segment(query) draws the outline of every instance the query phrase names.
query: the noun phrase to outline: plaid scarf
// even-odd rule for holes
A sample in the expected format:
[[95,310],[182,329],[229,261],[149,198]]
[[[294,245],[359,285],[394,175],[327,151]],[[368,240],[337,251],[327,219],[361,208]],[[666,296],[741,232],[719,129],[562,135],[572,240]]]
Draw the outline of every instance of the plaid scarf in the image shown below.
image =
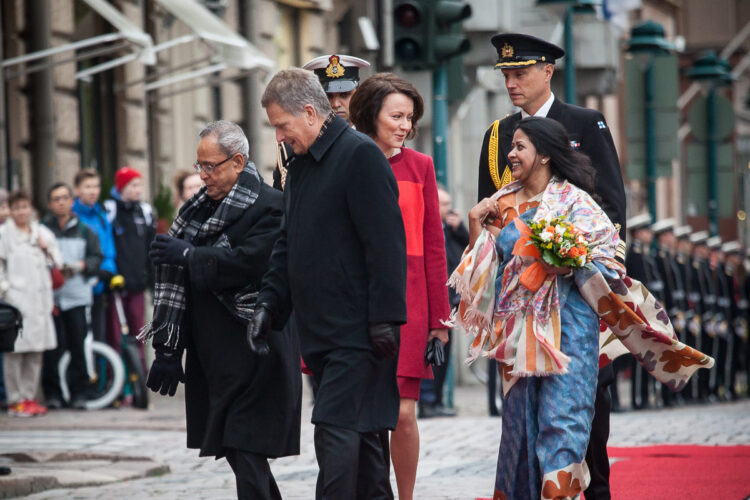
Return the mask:
[[[196,245],[231,248],[228,238],[223,232],[240,218],[257,201],[262,185],[262,181],[253,163],[248,161],[231,190],[219,203],[208,198],[205,185],[183,205],[167,234],[176,238],[182,238]],[[186,300],[185,291],[185,269],[181,266],[166,264],[159,264],[156,270],[154,293],[154,309],[153,320],[140,330],[138,339],[143,341],[153,337],[153,344],[164,345],[171,349],[179,349],[184,345],[181,341]],[[235,292],[213,292],[216,296],[237,319],[248,321],[252,318],[257,292],[251,283]],[[213,212],[210,206],[215,203],[219,204]]]

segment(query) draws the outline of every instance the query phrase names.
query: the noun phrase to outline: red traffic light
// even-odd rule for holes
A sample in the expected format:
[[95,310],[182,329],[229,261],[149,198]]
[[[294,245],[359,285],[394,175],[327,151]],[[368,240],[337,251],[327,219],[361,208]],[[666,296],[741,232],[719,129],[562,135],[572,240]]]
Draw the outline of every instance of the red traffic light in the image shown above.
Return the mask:
[[394,8],[394,18],[396,23],[400,26],[406,28],[412,28],[418,25],[421,21],[421,15],[420,10],[414,3],[403,3]]

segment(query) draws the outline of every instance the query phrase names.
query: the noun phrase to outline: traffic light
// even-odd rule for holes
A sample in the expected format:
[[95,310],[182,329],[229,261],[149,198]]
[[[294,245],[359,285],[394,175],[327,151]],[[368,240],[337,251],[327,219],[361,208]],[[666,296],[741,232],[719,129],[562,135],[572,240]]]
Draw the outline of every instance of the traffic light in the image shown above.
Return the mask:
[[461,21],[470,17],[472,12],[471,6],[467,2],[452,0],[439,0],[434,3],[434,12],[433,21],[436,28],[433,47],[434,59],[438,63],[455,56],[463,54],[469,51],[471,46],[469,40],[462,31]]
[[470,48],[470,42],[462,31],[461,21],[471,16],[471,7],[467,2],[454,0],[394,0],[394,51],[396,64],[410,70],[433,69],[452,57],[468,52]]
[[393,5],[394,37],[394,49],[395,63],[405,69],[419,70],[429,68],[428,30],[427,13],[425,7],[429,7],[429,1],[396,0]]

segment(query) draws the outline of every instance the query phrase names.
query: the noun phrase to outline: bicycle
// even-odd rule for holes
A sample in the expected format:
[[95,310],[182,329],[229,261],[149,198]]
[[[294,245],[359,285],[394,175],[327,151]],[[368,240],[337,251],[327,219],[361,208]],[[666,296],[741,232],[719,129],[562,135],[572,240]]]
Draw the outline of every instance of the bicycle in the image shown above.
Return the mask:
[[[95,410],[104,408],[114,403],[121,393],[128,391],[133,395],[133,407],[144,409],[148,407],[149,401],[145,370],[140,359],[137,339],[130,334],[123,308],[120,294],[124,281],[120,275],[116,275],[110,282],[114,303],[121,326],[121,345],[122,355],[105,343],[94,340],[91,328],[90,308],[87,308],[87,321],[88,329],[84,344],[84,352],[90,384],[86,410]],[[65,352],[61,357],[58,366],[62,397],[65,402],[70,401],[67,373],[70,362],[70,352]]]

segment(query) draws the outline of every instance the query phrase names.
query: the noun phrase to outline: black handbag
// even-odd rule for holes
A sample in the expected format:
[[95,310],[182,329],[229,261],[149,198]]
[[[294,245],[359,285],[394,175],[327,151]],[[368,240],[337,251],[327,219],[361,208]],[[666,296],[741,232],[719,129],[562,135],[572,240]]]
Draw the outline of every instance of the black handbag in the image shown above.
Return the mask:
[[14,349],[14,345],[17,338],[22,329],[22,315],[18,309],[0,298],[0,352],[12,352]]

